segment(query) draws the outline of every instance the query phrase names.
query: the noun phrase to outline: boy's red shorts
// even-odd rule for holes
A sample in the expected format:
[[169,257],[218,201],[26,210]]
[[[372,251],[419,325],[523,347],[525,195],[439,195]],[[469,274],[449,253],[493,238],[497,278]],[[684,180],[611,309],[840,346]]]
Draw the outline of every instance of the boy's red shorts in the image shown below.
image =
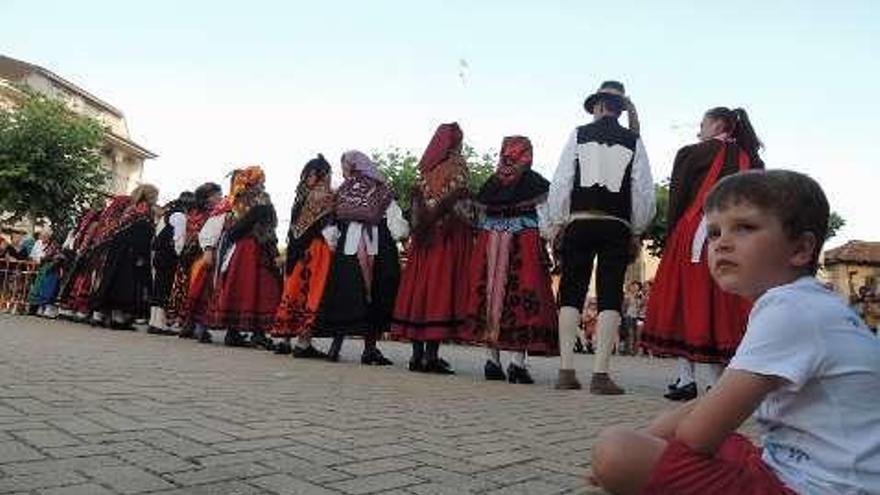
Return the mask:
[[693,452],[680,442],[671,440],[655,466],[645,490],[644,494],[713,495],[797,495],[794,491],[786,487],[763,461],[761,457],[762,451],[743,435],[732,434],[725,439],[714,457]]

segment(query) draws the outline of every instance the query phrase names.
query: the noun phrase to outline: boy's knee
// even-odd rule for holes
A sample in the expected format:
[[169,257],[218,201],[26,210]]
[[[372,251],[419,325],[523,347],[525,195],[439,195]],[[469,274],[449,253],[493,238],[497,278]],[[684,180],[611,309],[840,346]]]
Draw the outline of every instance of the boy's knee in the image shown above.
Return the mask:
[[600,434],[592,449],[592,466],[593,474],[603,487],[614,486],[626,467],[626,445],[629,444],[634,432],[626,428],[618,426],[614,426],[605,429]]

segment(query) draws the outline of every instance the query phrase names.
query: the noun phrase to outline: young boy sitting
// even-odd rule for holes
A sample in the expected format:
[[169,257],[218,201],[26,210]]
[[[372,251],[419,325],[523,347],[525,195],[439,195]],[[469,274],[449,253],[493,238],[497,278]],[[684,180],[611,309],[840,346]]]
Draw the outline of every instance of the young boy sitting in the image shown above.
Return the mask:
[[[706,203],[709,266],[713,277],[723,290],[755,300],[745,335],[727,369],[708,394],[662,416],[643,432],[614,427],[603,431],[593,449],[593,481],[613,493],[712,494],[880,494],[880,342],[838,296],[826,289],[814,278],[829,218],[829,204],[819,185],[809,177],[789,170],[749,171],[725,178],[715,186]],[[735,431],[753,412],[763,432],[763,451]]]

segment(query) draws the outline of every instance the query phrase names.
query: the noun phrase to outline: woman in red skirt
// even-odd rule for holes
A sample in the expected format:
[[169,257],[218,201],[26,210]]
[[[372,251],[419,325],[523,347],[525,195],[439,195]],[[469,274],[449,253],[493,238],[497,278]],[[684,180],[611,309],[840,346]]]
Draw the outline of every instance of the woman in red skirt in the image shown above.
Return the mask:
[[392,332],[396,337],[412,340],[413,352],[409,365],[411,371],[449,374],[454,373],[449,364],[437,355],[441,341],[456,339],[465,322],[468,292],[468,273],[472,243],[472,227],[466,210],[469,200],[466,163],[461,154],[463,134],[456,122],[439,126],[419,163],[419,181],[413,191],[411,220],[412,234],[407,253],[407,259],[393,314]]
[[[279,354],[293,353],[294,357],[309,358],[326,358],[326,354],[312,346],[311,337],[320,304],[323,296],[332,259],[332,252],[327,237],[335,238],[333,224],[334,195],[331,186],[331,166],[320,153],[317,158],[310,160],[303,169],[291,213],[285,267],[285,278],[282,297],[276,313],[276,321],[270,333],[273,338],[282,340],[275,352]],[[290,337],[298,337],[295,346],[291,348]]]
[[219,273],[219,290],[216,296],[215,324],[227,330],[226,345],[239,345],[243,343],[241,332],[251,332],[251,344],[262,345],[266,343],[265,332],[273,325],[281,291],[281,275],[274,262],[278,255],[275,231],[277,217],[269,196],[264,189],[265,175],[260,167],[251,166],[236,174],[231,194],[234,214],[223,234],[217,258]]
[[704,114],[699,135],[700,142],[680,149],[675,159],[670,187],[668,218],[669,232],[661,261],[648,301],[646,320],[642,334],[642,345],[656,355],[679,357],[679,377],[665,396],[671,400],[689,400],[698,396],[694,375],[694,363],[709,363],[710,387],[717,378],[735,351],[745,330],[750,304],[743,298],[721,291],[709,274],[706,249],[706,229],[703,213],[704,202],[712,188],[722,177],[752,168],[764,168],[758,152],[762,145],[754,131],[745,110],[717,107]]
[[[534,383],[525,365],[526,353],[547,355],[556,353],[558,346],[557,317],[549,270],[549,257],[539,232],[537,207],[547,198],[550,182],[532,170],[532,147],[528,138],[521,136],[504,137],[497,170],[482,187],[476,198],[477,204],[486,210],[481,220],[469,271],[468,325],[464,339],[488,346],[489,354],[485,367],[486,380],[507,380],[512,383]],[[506,377],[500,362],[501,349],[513,352]]]

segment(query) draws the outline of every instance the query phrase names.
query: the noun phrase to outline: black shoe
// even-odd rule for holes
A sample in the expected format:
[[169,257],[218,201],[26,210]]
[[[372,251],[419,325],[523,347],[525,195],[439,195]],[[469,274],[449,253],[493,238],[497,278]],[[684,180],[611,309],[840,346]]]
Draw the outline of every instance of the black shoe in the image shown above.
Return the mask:
[[271,340],[262,333],[253,333],[249,342],[252,347],[261,349],[269,351],[273,350],[273,344]]
[[534,382],[530,374],[526,368],[515,365],[511,363],[507,369],[508,382],[516,384],[533,384]]
[[441,358],[436,358],[436,359],[425,362],[425,372],[446,375],[452,375],[456,373],[447,362]]
[[193,329],[181,329],[179,333],[178,332],[178,337],[182,339],[193,339],[195,338]]
[[276,344],[274,349],[274,353],[280,355],[287,355],[292,353],[292,349],[289,342],[283,342]]
[[409,371],[414,372],[426,372],[426,366],[424,360],[419,358],[411,358],[409,362],[408,367]]
[[303,348],[294,346],[291,351],[291,353],[294,358],[315,359],[326,359],[328,358],[327,354],[317,349],[311,345],[307,347]]
[[212,337],[210,333],[206,328],[199,336],[198,338],[198,342],[204,344],[208,344],[212,343]]
[[224,345],[234,347],[244,347],[247,345],[242,336],[237,331],[227,330],[224,340]]
[[372,349],[368,351],[364,351],[361,358],[361,363],[365,365],[386,366],[391,365],[394,363],[388,359],[377,349]]
[[667,399],[674,401],[689,401],[695,399],[698,394],[695,381],[691,383],[668,392],[663,396]]
[[667,386],[668,391],[673,391],[677,389],[679,385],[680,381],[680,379],[676,379],[676,381],[672,383]]
[[490,360],[487,360],[484,369],[484,375],[486,380],[493,381],[505,381],[507,378],[501,366],[498,364]]
[[164,335],[166,331],[164,329],[150,325],[147,330],[148,335],[149,334],[158,335]]

